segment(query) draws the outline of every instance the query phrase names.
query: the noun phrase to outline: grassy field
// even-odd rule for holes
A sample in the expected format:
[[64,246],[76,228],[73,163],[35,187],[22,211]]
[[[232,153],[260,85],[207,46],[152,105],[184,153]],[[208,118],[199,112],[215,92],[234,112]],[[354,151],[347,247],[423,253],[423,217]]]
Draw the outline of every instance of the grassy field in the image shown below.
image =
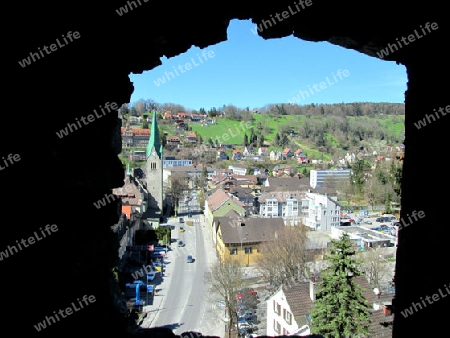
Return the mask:
[[245,131],[249,136],[249,132],[246,128],[245,124],[242,124],[238,121],[223,119],[217,119],[217,124],[205,126],[198,124],[190,124],[192,130],[202,137],[203,141],[206,142],[211,138],[215,141],[217,138],[218,143],[235,144],[243,144],[244,136]]
[[[277,115],[253,114],[254,121],[250,122],[243,122],[220,118],[216,120],[217,124],[205,126],[194,123],[190,124],[191,129],[203,138],[205,144],[210,138],[220,143],[240,145],[242,149],[245,132],[249,137],[251,128],[257,130],[258,126],[267,130],[264,134],[265,142],[270,145],[273,141],[278,130],[282,127],[296,128],[307,118],[303,115]],[[404,115],[380,115],[382,116],[370,117],[363,116],[359,117],[348,117],[349,121],[374,119],[379,122],[381,126],[387,130],[389,134],[397,136],[404,132]],[[318,159],[329,160],[331,157],[327,154],[323,154],[317,150],[315,146],[303,140],[293,139],[297,146],[310,156],[314,153],[314,157]],[[325,133],[325,137],[335,146],[339,148],[339,143],[335,137],[329,133]],[[174,135],[173,125],[163,125],[161,130],[169,132],[168,135]],[[275,147],[271,146],[272,149],[282,149],[279,147]],[[312,117],[320,119],[327,117]],[[250,128],[246,126],[250,123]]]

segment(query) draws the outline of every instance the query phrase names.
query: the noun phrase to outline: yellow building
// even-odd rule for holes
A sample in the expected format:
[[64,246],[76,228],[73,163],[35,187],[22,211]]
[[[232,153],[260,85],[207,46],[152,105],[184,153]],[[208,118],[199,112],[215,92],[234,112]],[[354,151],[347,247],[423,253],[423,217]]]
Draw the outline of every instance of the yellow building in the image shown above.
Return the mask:
[[215,217],[213,221],[213,229],[217,229],[214,237],[218,256],[221,261],[232,259],[238,261],[243,265],[249,266],[255,264],[260,253],[260,245],[277,239],[277,232],[281,231],[285,226],[282,218],[246,218],[240,217],[235,212],[231,212],[224,217]]

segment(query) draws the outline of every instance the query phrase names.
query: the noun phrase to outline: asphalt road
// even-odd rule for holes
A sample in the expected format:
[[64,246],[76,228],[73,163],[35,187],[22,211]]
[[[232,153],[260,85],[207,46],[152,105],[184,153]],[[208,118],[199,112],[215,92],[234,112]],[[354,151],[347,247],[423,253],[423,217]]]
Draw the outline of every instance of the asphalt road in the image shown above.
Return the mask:
[[[165,286],[159,296],[164,297],[161,307],[152,323],[153,327],[163,326],[172,329],[175,334],[180,334],[186,331],[198,331],[206,335],[216,335],[223,336],[223,324],[218,319],[217,313],[219,309],[213,309],[204,277],[211,260],[211,252],[206,252],[212,250],[211,246],[205,245],[204,230],[200,222],[194,222],[194,226],[189,226],[185,223],[180,224],[178,218],[169,220],[169,224],[176,225],[172,232],[172,239],[177,241],[172,243],[172,248],[166,259],[166,267]],[[187,255],[193,255],[194,263],[187,263]],[[184,247],[177,246],[178,239],[186,243]],[[180,227],[184,228],[185,232],[180,232]],[[184,220],[195,220],[195,217]]]

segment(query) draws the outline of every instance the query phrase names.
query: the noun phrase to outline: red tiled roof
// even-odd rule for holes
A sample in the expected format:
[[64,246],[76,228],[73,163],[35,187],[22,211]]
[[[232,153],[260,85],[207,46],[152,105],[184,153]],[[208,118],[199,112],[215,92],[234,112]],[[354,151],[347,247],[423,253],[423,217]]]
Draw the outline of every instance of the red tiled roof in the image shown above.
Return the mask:
[[130,206],[122,206],[122,213],[126,215],[129,220],[130,218],[130,216],[132,211],[132,207]]

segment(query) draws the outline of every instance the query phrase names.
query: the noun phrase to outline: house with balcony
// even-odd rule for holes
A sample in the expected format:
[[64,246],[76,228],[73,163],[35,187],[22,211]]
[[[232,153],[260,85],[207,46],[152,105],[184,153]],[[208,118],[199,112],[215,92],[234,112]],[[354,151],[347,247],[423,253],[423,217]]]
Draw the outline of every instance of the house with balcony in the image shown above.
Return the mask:
[[261,253],[260,248],[261,245],[276,240],[278,231],[279,233],[284,227],[284,221],[280,218],[271,219],[265,218],[249,218],[241,217],[234,210],[222,217],[215,217],[213,221],[214,241],[218,257],[221,261],[232,260],[239,261],[241,265],[251,266],[256,264],[258,258]]
[[307,192],[301,200],[301,219],[302,223],[314,230],[330,230],[334,227],[340,227],[340,220],[341,206],[336,200],[325,194],[322,194]]
[[197,141],[197,137],[195,133],[192,132],[190,133],[186,136],[186,141],[189,143],[196,143]]
[[303,198],[304,194],[298,191],[272,191],[274,192],[264,193],[259,196],[258,200],[259,216],[266,218],[281,217],[286,223],[297,224],[301,221],[301,199]]
[[180,144],[181,144],[181,142],[180,137],[176,136],[168,136],[166,140],[167,141],[167,145],[176,145],[176,146]]

